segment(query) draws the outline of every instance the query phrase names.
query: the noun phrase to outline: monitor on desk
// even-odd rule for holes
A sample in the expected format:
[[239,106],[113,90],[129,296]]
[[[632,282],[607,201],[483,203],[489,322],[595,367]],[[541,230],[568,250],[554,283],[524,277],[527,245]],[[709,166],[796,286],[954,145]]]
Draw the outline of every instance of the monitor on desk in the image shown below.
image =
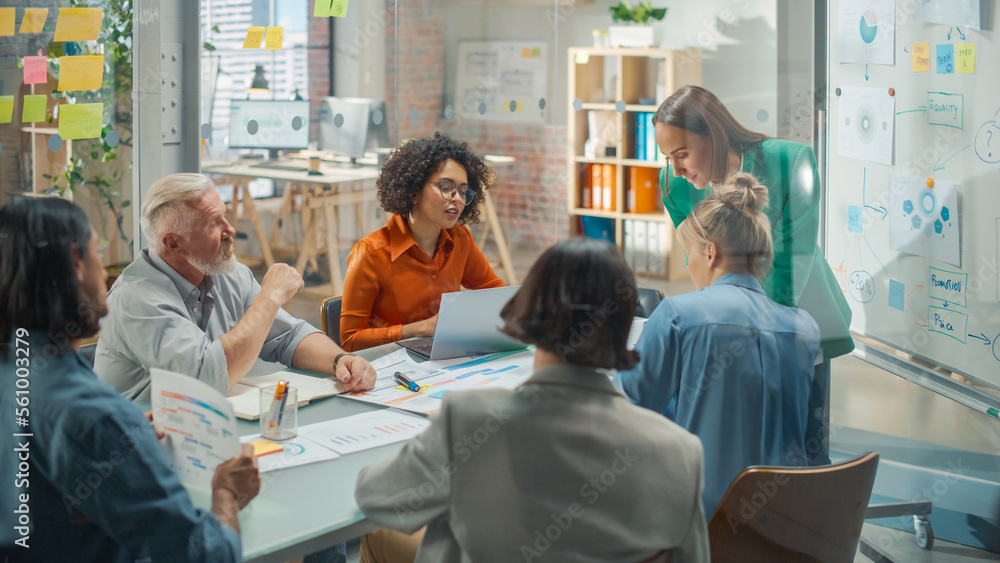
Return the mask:
[[309,123],[310,111],[310,104],[308,100],[285,101],[281,100],[232,100],[231,105],[229,144],[230,149],[268,149],[271,158],[277,158],[277,150],[300,150],[308,148],[310,129]]
[[385,113],[385,101],[365,98],[325,97],[320,108],[318,149],[335,155],[349,158],[352,164],[356,164],[356,159],[363,157],[366,151],[389,146],[388,128]]

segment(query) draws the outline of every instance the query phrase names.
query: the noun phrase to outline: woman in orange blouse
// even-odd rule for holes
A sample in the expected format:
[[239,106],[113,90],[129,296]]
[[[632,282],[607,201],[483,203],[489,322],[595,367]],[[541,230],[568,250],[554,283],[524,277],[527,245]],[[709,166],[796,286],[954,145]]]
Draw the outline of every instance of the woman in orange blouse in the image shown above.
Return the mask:
[[434,137],[411,141],[393,152],[388,158],[376,183],[378,198],[384,210],[393,214],[386,226],[364,237],[351,251],[345,280],[340,329],[342,346],[346,350],[353,351],[417,336],[433,336],[442,293],[503,286],[464,225],[478,222],[479,207],[496,175],[464,144],[435,132]]

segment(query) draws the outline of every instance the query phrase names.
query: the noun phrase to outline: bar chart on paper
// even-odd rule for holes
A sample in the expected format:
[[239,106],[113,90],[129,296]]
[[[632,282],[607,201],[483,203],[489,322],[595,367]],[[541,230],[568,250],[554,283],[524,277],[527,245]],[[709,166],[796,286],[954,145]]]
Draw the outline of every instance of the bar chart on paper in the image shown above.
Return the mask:
[[430,423],[423,417],[391,409],[384,409],[378,411],[370,412],[309,425],[300,428],[300,435],[331,449],[340,454],[346,454],[373,448],[409,439],[418,434]]

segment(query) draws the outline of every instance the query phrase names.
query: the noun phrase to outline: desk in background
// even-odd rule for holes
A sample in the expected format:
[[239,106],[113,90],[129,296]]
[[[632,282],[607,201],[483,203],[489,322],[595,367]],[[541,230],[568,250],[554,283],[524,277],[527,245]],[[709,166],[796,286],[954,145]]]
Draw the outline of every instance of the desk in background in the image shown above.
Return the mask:
[[[234,185],[233,196],[226,211],[235,226],[237,220],[244,217],[250,220],[261,249],[261,258],[239,256],[240,261],[248,265],[262,265],[267,269],[273,264],[276,252],[297,255],[296,269],[303,275],[308,265],[318,270],[317,257],[326,252],[331,285],[309,288],[326,296],[342,294],[343,277],[340,265],[340,248],[337,215],[339,205],[353,204],[357,215],[359,239],[367,233],[364,209],[364,202],[376,200],[375,180],[378,176],[377,166],[362,166],[350,168],[324,164],[319,168],[323,175],[308,175],[305,160],[288,162],[290,167],[300,166],[301,170],[256,166],[254,162],[242,161],[219,163],[207,163],[202,171],[213,176],[216,185]],[[287,182],[283,195],[277,223],[269,238],[264,231],[256,207],[248,189],[249,182],[256,179],[268,179]],[[304,240],[298,248],[288,249],[278,247],[282,226],[289,213],[301,205]]]
[[[343,294],[343,276],[340,264],[340,248],[337,215],[339,205],[354,204],[358,229],[357,241],[371,230],[366,228],[364,202],[376,200],[375,181],[380,171],[376,165],[367,165],[351,168],[324,163],[320,167],[321,175],[309,175],[305,170],[306,160],[288,161],[288,167],[300,170],[260,166],[259,161],[207,162],[201,171],[214,177],[215,185],[234,185],[233,196],[227,207],[227,214],[232,224],[245,217],[250,220],[262,254],[259,258],[239,256],[240,261],[250,266],[259,265],[269,268],[274,262],[275,253],[297,255],[296,268],[303,276],[308,266],[318,271],[317,256],[326,252],[331,284],[306,289],[324,296],[339,296]],[[484,202],[485,222],[478,228],[471,229],[480,248],[492,233],[499,257],[492,266],[502,268],[506,285],[516,285],[518,281],[513,266],[510,252],[491,194],[487,191]],[[287,182],[283,195],[277,223],[268,239],[247,185],[254,179],[267,179]],[[301,204],[304,239],[299,247],[290,249],[278,247],[282,226],[289,213]],[[514,163],[514,158],[487,154],[483,161],[493,169]]]

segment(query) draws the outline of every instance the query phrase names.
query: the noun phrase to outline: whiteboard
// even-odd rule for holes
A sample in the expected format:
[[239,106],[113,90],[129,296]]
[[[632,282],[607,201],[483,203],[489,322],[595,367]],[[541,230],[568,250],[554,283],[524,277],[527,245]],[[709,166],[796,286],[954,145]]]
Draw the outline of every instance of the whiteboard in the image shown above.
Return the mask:
[[461,118],[479,121],[500,121],[530,123],[542,123],[546,122],[547,56],[547,43],[543,41],[463,41],[459,43],[455,80],[455,111]]
[[[852,330],[990,386],[1000,389],[1000,271],[1000,72],[1000,44],[997,37],[1000,15],[992,2],[984,2],[982,30],[953,24],[924,22],[916,11],[933,9],[936,18],[969,18],[980,2],[964,0],[831,0],[829,18],[829,148],[827,172],[827,256],[853,311]],[[840,63],[839,46],[854,41],[850,60],[868,55],[857,44],[889,30],[894,31],[893,64]],[[889,155],[885,154],[886,127],[892,134]],[[871,58],[885,60],[885,53],[873,48]],[[890,108],[892,123],[886,123],[882,116]],[[927,188],[927,178],[933,179],[934,188]]]

